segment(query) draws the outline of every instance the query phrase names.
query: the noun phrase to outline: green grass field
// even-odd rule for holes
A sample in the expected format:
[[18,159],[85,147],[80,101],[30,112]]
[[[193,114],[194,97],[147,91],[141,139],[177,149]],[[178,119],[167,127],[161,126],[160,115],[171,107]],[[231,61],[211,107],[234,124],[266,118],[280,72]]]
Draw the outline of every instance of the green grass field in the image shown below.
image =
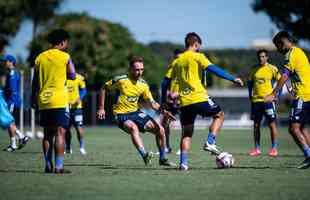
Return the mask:
[[[191,170],[186,172],[159,167],[156,156],[151,167],[145,167],[126,134],[115,128],[86,128],[87,157],[79,154],[77,140],[73,137],[73,154],[65,156],[65,167],[73,172],[71,174],[57,175],[43,173],[44,164],[42,156],[40,140],[33,140],[23,149],[13,153],[0,151],[0,200],[7,200],[14,199],[18,200],[29,199],[34,200],[63,199],[82,200],[107,199],[127,199],[168,200],[175,199],[248,199],[279,199],[296,200],[309,199],[310,193],[310,170],[299,170],[294,167],[304,159],[285,129],[281,129],[280,136],[279,157],[271,158],[267,156],[270,143],[268,130],[264,129],[262,133],[262,147],[263,155],[259,157],[250,157],[246,154],[252,146],[252,130],[223,130],[217,139],[217,143],[225,150],[233,154],[235,158],[235,167],[231,169],[216,169],[215,158],[201,148],[208,131],[197,130],[194,135],[192,149],[190,155],[190,164]],[[153,136],[148,133],[143,136],[147,150],[156,151]],[[7,133],[0,130],[0,149],[5,148],[8,143]],[[172,139],[174,150],[178,145],[180,131],[172,131]],[[173,161],[178,162],[178,157],[173,153],[168,156]]]

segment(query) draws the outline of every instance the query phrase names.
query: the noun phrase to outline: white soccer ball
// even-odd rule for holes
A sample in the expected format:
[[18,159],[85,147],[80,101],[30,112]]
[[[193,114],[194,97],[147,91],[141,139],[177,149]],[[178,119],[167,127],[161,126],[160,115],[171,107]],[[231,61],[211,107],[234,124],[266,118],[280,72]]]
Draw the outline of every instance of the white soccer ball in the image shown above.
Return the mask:
[[217,157],[216,155],[216,163],[217,167],[221,169],[224,168],[231,168],[234,164],[234,159],[232,155],[226,152],[224,152],[220,153]]

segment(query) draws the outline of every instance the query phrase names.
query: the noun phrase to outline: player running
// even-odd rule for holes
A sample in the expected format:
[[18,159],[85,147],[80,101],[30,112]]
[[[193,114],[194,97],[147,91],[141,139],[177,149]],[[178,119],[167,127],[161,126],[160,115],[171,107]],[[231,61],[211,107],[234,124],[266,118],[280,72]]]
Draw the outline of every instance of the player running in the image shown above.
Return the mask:
[[141,137],[139,133],[147,131],[152,133],[159,138],[159,165],[166,166],[175,166],[175,164],[168,161],[165,151],[165,135],[164,128],[151,117],[148,115],[138,110],[138,101],[141,96],[146,101],[147,101],[154,110],[168,116],[172,119],[175,119],[170,113],[161,108],[159,104],[154,101],[148,85],[142,78],[142,76],[144,69],[143,59],[140,57],[133,57],[130,62],[128,75],[118,76],[107,82],[105,84],[100,93],[99,108],[97,114],[99,119],[105,119],[105,111],[104,106],[106,93],[114,87],[118,93],[117,103],[113,105],[113,113],[120,128],[131,136],[131,139],[138,152],[144,161],[145,165],[150,165],[153,154],[146,151]]
[[[63,163],[64,161],[64,143],[66,129],[69,125],[68,94],[66,87],[66,83],[67,79],[75,80],[75,68],[69,54],[64,51],[68,48],[69,33],[62,29],[56,29],[48,34],[48,41],[51,45],[51,48],[38,55],[35,60],[35,71],[32,86],[32,106],[39,109],[40,119],[40,124],[44,129],[44,137],[42,141],[43,152],[46,166],[45,167],[45,173],[66,173],[70,171],[64,169]],[[53,148],[55,152],[55,168],[52,160],[53,152]]]
[[202,43],[201,39],[198,34],[191,32],[186,35],[185,40],[185,45],[186,49],[184,53],[180,54],[171,64],[171,70],[168,70],[165,80],[165,84],[169,84],[172,79],[177,79],[179,87],[180,109],[180,117],[182,128],[182,136],[180,144],[181,153],[180,156],[180,170],[188,170],[188,153],[190,149],[191,141],[194,129],[194,123],[197,115],[200,115],[204,117],[212,117],[213,120],[209,128],[209,132],[208,137],[204,144],[203,149],[216,154],[220,153],[216,145],[216,136],[219,132],[224,120],[224,113],[221,109],[211,98],[202,83],[201,78],[203,69],[206,69],[210,72],[214,73],[220,77],[233,82],[242,86],[243,82],[240,78],[236,78],[210,62],[205,56],[204,54],[198,52]]
[[86,87],[85,80],[83,76],[77,73],[76,74],[76,79],[74,80],[67,80],[67,87],[69,95],[70,122],[69,127],[66,132],[65,139],[65,152],[71,154],[72,152],[71,143],[71,139],[72,137],[70,129],[73,124],[77,134],[77,138],[79,142],[80,150],[79,148],[81,155],[86,155],[87,153],[85,149],[84,135],[83,120],[83,108],[82,101],[86,95],[87,93]]
[[270,130],[271,140],[271,148],[268,155],[274,157],[278,155],[277,146],[277,134],[278,134],[276,122],[276,113],[275,106],[274,102],[264,102],[264,98],[266,95],[271,93],[273,89],[272,86],[273,81],[277,81],[281,76],[276,66],[268,63],[268,51],[264,49],[261,50],[257,51],[258,65],[253,67],[250,73],[248,84],[249,93],[249,97],[251,102],[251,119],[254,120],[254,144],[255,148],[250,151],[249,154],[251,156],[256,156],[261,155],[260,142],[260,127],[263,116],[266,118]]
[[285,55],[285,60],[284,69],[281,77],[276,86],[271,93],[265,97],[265,102],[271,102],[277,100],[277,94],[281,89],[287,80],[290,79],[291,80],[292,88],[294,99],[291,104],[291,109],[289,125],[289,132],[293,137],[296,143],[302,150],[306,159],[296,168],[303,169],[310,168],[310,141],[306,139],[309,138],[307,133],[304,129],[306,125],[310,120],[310,65],[307,57],[303,50],[295,45],[293,39],[287,31],[281,31],[274,36],[273,41],[279,52]]

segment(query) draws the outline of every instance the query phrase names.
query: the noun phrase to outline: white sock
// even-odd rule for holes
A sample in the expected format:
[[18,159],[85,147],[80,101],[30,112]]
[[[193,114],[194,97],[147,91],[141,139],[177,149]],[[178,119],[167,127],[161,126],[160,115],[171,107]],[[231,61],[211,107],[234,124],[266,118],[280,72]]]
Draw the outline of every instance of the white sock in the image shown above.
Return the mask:
[[20,138],[18,139],[23,139],[25,136],[22,132],[17,129],[16,130],[16,135]]
[[11,144],[11,147],[16,148],[17,148],[16,141],[16,137],[12,137],[10,138],[11,142],[10,146]]

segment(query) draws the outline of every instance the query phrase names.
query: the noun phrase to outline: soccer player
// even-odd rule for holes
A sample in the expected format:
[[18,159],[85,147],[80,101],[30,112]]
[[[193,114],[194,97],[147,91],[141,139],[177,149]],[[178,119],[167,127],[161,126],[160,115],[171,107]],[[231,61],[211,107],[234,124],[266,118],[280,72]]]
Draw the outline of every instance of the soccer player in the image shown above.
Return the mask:
[[201,81],[202,70],[206,69],[210,72],[214,73],[220,77],[231,81],[240,85],[244,85],[240,78],[236,78],[212,63],[206,58],[204,54],[198,52],[201,46],[202,41],[198,34],[191,32],[186,35],[185,42],[186,51],[178,56],[171,64],[171,70],[168,70],[165,80],[165,84],[169,84],[170,81],[176,78],[179,86],[180,110],[180,117],[182,128],[182,135],[180,145],[181,152],[180,157],[180,170],[188,170],[188,153],[190,149],[191,139],[193,134],[195,118],[198,114],[204,117],[212,116],[213,120],[209,128],[209,132],[208,137],[204,145],[203,149],[215,154],[219,154],[220,152],[217,147],[215,142],[216,136],[219,132],[224,120],[224,113],[221,109],[209,96]]
[[[179,111],[178,92],[178,84],[176,79],[175,79],[171,81],[169,88],[170,89],[166,88],[165,81],[163,80],[161,84],[162,95],[161,96],[161,104],[164,105],[166,110],[170,112],[173,116],[177,115]],[[161,124],[164,128],[165,129],[166,143],[166,152],[171,154],[172,150],[170,143],[170,126],[171,120],[165,116],[163,116],[161,120]],[[178,58],[177,57],[182,51],[178,49],[175,49],[174,54],[174,58]],[[169,64],[168,69],[169,71],[170,66]]]
[[84,138],[83,117],[82,101],[86,95],[87,93],[86,87],[85,80],[83,76],[77,73],[76,74],[76,79],[74,80],[68,80],[67,83],[67,87],[69,95],[70,120],[69,128],[67,129],[65,137],[66,138],[65,149],[66,147],[65,152],[68,153],[72,153],[71,142],[71,134],[70,127],[73,125],[77,133],[77,138],[79,142],[80,150],[81,155],[86,155],[87,153],[85,149]]
[[[62,29],[57,29],[50,32],[47,37],[48,41],[51,45],[50,49],[44,51],[35,58],[35,71],[32,86],[32,106],[39,108],[40,120],[40,124],[44,129],[44,136],[42,144],[45,162],[45,173],[66,173],[70,171],[64,169],[63,163],[64,161],[64,142],[66,127],[67,129],[69,124],[68,101],[68,93],[66,87],[66,83],[67,79],[75,80],[75,68],[69,54],[64,51],[68,48],[69,36],[68,32]],[[55,169],[52,161],[53,149],[55,149]]]
[[289,126],[289,132],[293,137],[297,145],[298,145],[302,148],[305,158],[305,159],[297,168],[301,169],[310,168],[310,145],[308,140],[307,142],[307,133],[304,129],[307,123],[309,123],[310,117],[310,65],[307,57],[303,50],[295,45],[292,37],[287,31],[281,31],[274,36],[273,41],[279,52],[285,55],[285,60],[284,69],[281,77],[276,86],[271,93],[265,97],[265,102],[271,102],[277,100],[277,94],[282,87],[289,78],[290,78],[294,96],[294,100],[292,101],[291,108]]
[[115,116],[117,123],[120,128],[131,136],[131,139],[138,152],[144,161],[145,165],[150,165],[153,154],[146,151],[140,133],[147,131],[152,133],[159,138],[159,165],[166,166],[175,166],[175,164],[168,161],[165,151],[165,135],[164,128],[151,117],[148,115],[138,110],[138,101],[140,97],[144,99],[144,101],[148,102],[153,109],[165,115],[168,115],[171,119],[175,119],[170,113],[161,108],[159,104],[154,101],[148,85],[142,78],[142,76],[144,69],[143,59],[140,57],[133,57],[130,61],[128,75],[118,76],[107,82],[105,84],[100,93],[99,108],[97,114],[99,119],[105,119],[105,111],[104,106],[106,93],[113,87],[117,90],[118,94],[117,102],[113,106],[113,113]]
[[[4,63],[4,65],[8,71],[5,80],[5,85],[3,90],[6,103],[7,103],[9,110],[13,116],[15,121],[20,118],[19,117],[19,109],[21,104],[20,89],[20,74],[16,69],[16,59],[13,55],[7,54],[1,59]],[[24,135],[23,133],[18,130],[16,131],[15,131],[19,139],[19,144],[18,148],[20,149],[24,147],[28,141],[29,137]],[[15,151],[14,146],[10,145],[10,146],[3,150],[8,151]],[[15,138],[12,131],[9,128],[9,135],[11,139]]]
[[261,154],[260,143],[260,127],[263,116],[264,116],[268,122],[269,127],[271,136],[271,148],[269,152],[269,155],[274,157],[278,155],[277,146],[277,134],[276,117],[276,113],[275,106],[274,102],[264,102],[264,97],[272,92],[273,88],[272,81],[277,81],[281,76],[276,66],[268,63],[268,51],[264,49],[257,51],[258,64],[252,68],[249,78],[248,85],[249,92],[249,96],[251,103],[251,117],[254,122],[254,144],[255,148],[250,151],[249,154],[251,156],[257,156]]

